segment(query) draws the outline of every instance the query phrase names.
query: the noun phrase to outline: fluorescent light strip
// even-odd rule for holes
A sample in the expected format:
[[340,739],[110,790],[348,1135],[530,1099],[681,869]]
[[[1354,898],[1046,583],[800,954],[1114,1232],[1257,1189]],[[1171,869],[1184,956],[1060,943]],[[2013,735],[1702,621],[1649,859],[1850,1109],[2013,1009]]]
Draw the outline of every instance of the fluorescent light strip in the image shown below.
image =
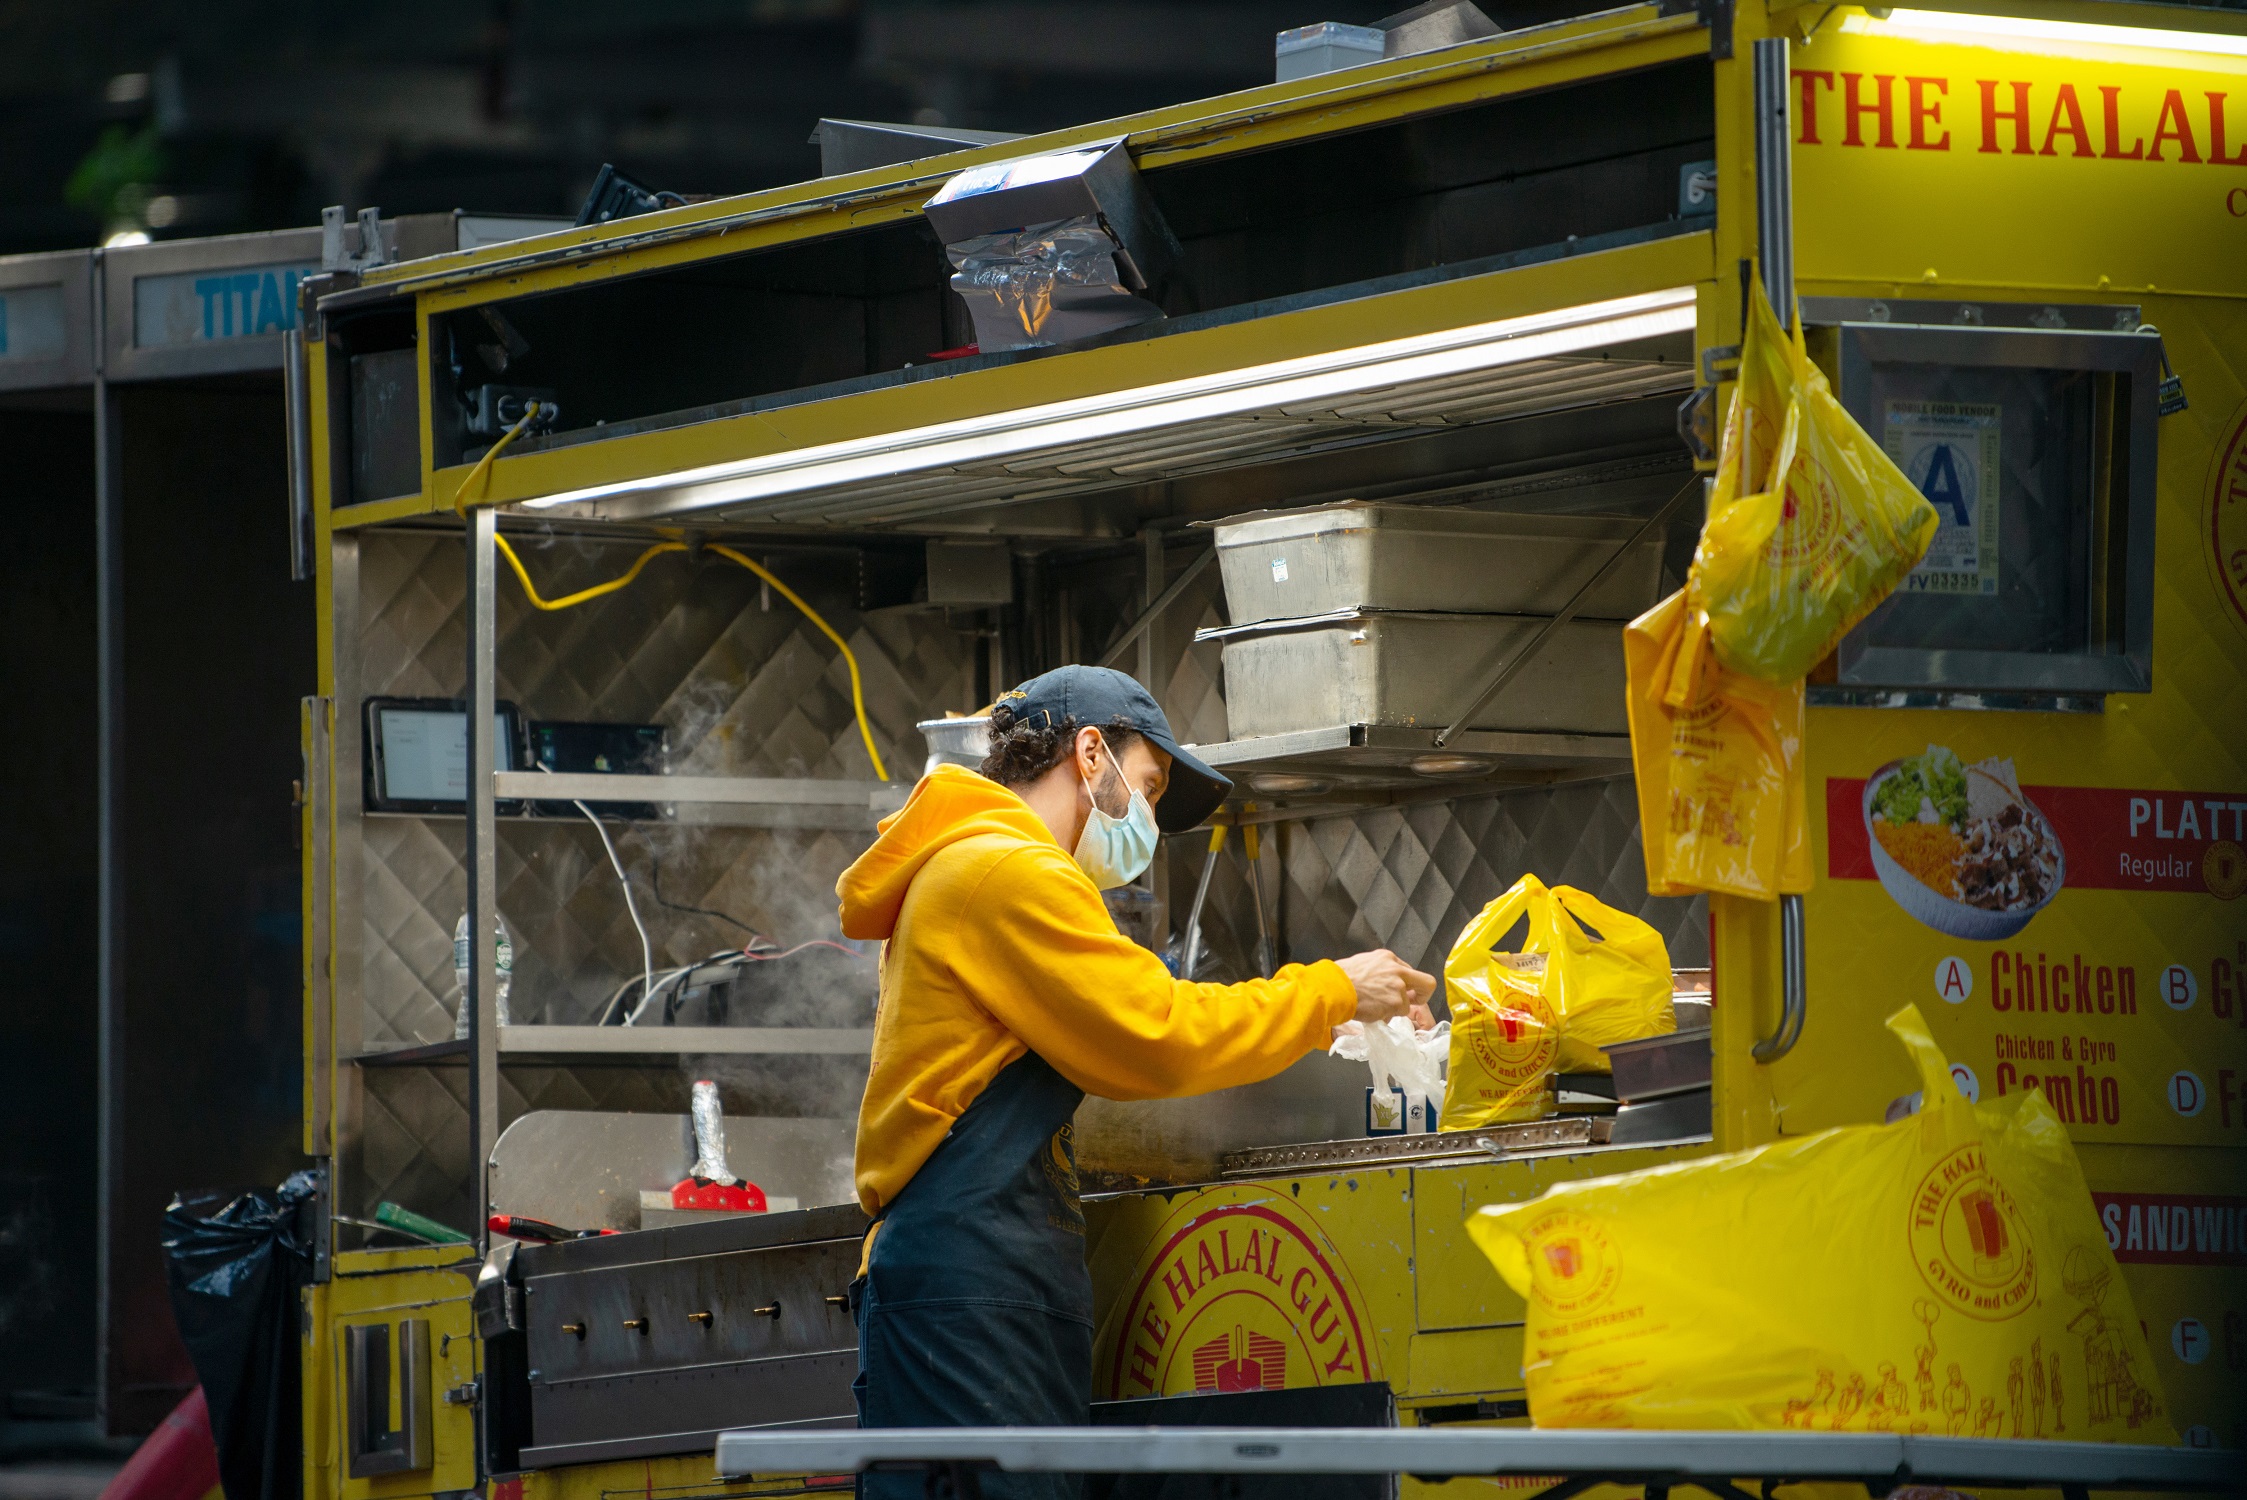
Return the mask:
[[2009,39],[2172,50],[2247,57],[2247,36],[2078,22],[2072,22],[1898,8],[1884,20],[1850,18],[1845,29],[1872,32],[1902,31],[1928,35],[1934,40]]
[[676,490],[695,492],[641,514],[711,508],[918,471],[987,463],[1029,452],[1277,407],[1297,407],[1386,386],[1408,384],[1694,329],[1695,291],[1682,287],[1202,376],[666,474],[576,489],[520,503],[534,510]]

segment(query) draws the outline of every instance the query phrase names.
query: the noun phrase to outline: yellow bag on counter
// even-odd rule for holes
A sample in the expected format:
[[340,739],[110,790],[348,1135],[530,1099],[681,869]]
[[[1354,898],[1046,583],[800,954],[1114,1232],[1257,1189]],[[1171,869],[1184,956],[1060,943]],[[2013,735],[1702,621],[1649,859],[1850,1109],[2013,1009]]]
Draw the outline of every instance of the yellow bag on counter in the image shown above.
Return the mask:
[[1752,294],[1739,378],[1720,442],[1719,467],[1704,528],[1688,576],[1688,595],[1706,614],[1715,652],[1725,667],[1775,683],[1798,680],[1838,645],[1843,635],[1892,592],[1923,557],[1940,524],[1935,509],[1833,395],[1825,376],[1806,355],[1799,330],[1789,338],[1758,287]]
[[[1466,925],[1444,967],[1452,1030],[1443,1124],[1447,1130],[1538,1118],[1552,1110],[1551,1076],[1558,1071],[1609,1072],[1601,1045],[1674,1031],[1673,977],[1664,939],[1648,924],[1572,887],[1548,887],[1527,874]],[[1526,915],[1529,932],[1519,953],[1493,949]]]
[[1797,1429],[2176,1443],[2130,1291],[2119,1276],[2065,1127],[2039,1090],[2018,1091],[1990,1106],[1964,1099],[1916,1007],[1905,1006],[1887,1022],[1918,1064],[1922,1110],[1888,1125],[1846,1126],[1741,1152],[1608,1178],[1561,1184],[1531,1202],[1480,1209],[1467,1230],[1528,1305],[1524,1361],[1531,1415],[1538,1427]]
[[1649,892],[1660,896],[1712,891],[1765,900],[1810,889],[1813,871],[1806,816],[1803,684],[1779,684],[1731,672],[1706,651],[1707,628],[1681,590],[1626,626],[1627,709]]

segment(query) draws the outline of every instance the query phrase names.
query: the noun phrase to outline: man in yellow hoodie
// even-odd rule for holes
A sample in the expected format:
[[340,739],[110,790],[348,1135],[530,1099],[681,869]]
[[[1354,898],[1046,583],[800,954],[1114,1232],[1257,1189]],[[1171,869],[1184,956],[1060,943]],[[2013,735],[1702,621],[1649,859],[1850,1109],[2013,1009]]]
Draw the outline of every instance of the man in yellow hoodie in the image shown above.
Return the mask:
[[[837,885],[845,935],[885,941],[871,1072],[858,1123],[855,1174],[862,1205],[876,1221],[852,1295],[860,1331],[859,1415],[862,1427],[1083,1424],[1089,1419],[1092,1303],[1072,1143],[1072,1115],[1087,1092],[1118,1100],[1184,1096],[1267,1078],[1328,1043],[1337,1023],[1424,1012],[1435,981],[1385,951],[1283,968],[1274,977],[1225,986],[1174,978],[1159,957],[1120,935],[1099,894],[1136,878],[1151,862],[1159,832],[1190,829],[1218,807],[1230,783],[1180,748],[1159,705],[1133,678],[1102,668],[1070,665],[1004,694],[993,713],[993,749],[980,774],[951,766],[929,774]],[[1075,1483],[1053,1476],[990,1476],[989,1496],[1066,1496]],[[866,1495],[918,1495],[917,1475],[868,1475]]]

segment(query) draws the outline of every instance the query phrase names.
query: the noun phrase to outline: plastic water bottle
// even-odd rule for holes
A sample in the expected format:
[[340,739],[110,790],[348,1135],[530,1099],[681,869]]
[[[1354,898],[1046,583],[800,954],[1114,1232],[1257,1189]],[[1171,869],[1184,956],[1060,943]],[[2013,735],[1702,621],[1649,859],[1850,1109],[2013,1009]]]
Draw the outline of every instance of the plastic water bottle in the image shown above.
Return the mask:
[[[471,960],[468,914],[464,911],[456,925],[453,944],[454,969],[457,989],[455,1040],[465,1040],[469,1033],[468,977]],[[496,918],[496,961],[497,983],[496,1012],[498,1025],[511,1025],[509,1010],[513,956],[511,938],[503,918]]]

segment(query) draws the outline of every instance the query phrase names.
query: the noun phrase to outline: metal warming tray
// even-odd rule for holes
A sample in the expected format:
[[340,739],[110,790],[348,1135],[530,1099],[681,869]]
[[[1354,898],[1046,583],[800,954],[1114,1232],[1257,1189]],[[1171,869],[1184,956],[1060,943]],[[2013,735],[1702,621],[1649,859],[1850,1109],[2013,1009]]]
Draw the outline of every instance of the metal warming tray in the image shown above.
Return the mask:
[[[1528,644],[1546,622],[1534,616],[1403,613],[1351,610],[1329,615],[1202,631],[1195,640],[1220,640],[1230,734],[1237,740],[1349,724],[1444,727],[1466,706],[1477,685]],[[1489,701],[1468,728],[1625,735],[1627,727],[1622,631],[1611,622],[1574,621],[1558,630],[1507,688]]]
[[[1564,516],[1528,516],[1420,506],[1352,502],[1306,510],[1253,514],[1213,527],[1228,611],[1234,624],[1249,624],[1357,609],[1550,615],[1558,612],[1583,582],[1640,529],[1638,521]],[[1579,613],[1589,619],[1627,620],[1653,604],[1659,591],[1662,536],[1649,533],[1586,600]]]
[[1708,1136],[1712,1133],[1713,1099],[1711,1088],[1707,1084],[1640,1102],[1623,1104],[1612,1119],[1610,1140],[1617,1145],[1635,1145],[1688,1140]]
[[1711,1079],[1711,1029],[1705,1025],[1657,1036],[1606,1045],[1601,1049],[1611,1064],[1616,1097],[1629,1104],[1709,1086]]

